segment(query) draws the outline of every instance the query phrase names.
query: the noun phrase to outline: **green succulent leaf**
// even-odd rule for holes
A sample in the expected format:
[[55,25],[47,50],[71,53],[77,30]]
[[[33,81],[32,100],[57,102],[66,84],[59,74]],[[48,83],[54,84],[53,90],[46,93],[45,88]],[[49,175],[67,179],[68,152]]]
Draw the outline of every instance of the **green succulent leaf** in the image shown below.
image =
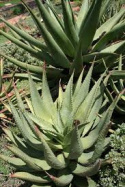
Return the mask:
[[125,79],[125,70],[115,70],[111,72],[111,77],[113,80],[124,79]]
[[[82,84],[81,82],[81,86],[78,86],[79,89],[79,91],[76,90],[78,90],[76,86],[76,88],[73,95],[73,114],[75,114],[79,107],[86,97],[89,91],[90,82],[92,74],[93,69],[93,65],[92,65],[87,74],[83,82]],[[77,84],[78,85],[79,85],[81,81],[82,77],[82,73],[81,72],[81,76],[80,76],[78,81]],[[82,98],[81,96],[82,94]]]
[[105,13],[107,9],[107,7],[108,7],[111,0],[104,0],[104,2],[102,4],[99,18],[100,22],[102,18],[102,17]]
[[[78,51],[82,49],[83,54],[86,54],[92,42],[93,38],[95,34],[99,19],[100,10],[101,8],[102,0],[94,0],[91,5],[88,12],[87,13],[85,18],[82,23],[80,28],[80,32],[79,35],[80,39],[78,47]],[[90,30],[90,26],[91,24],[91,28]]]
[[[42,99],[44,107],[44,110],[48,111],[47,112],[47,118],[49,114],[50,116],[50,117],[52,120],[53,122],[56,117],[56,111],[57,113],[56,108],[55,106],[51,95],[50,92],[48,84],[47,79],[45,72],[43,74],[43,79],[42,83],[43,81],[42,88]],[[50,106],[51,110],[49,108]]]
[[41,15],[47,28],[50,33],[51,31],[51,34],[54,39],[58,44],[63,51],[67,54],[72,56],[73,55],[73,51],[74,51],[73,47],[71,43],[66,35],[59,24],[57,24],[57,22],[52,18],[54,17],[50,17],[50,16],[43,4],[42,4],[40,0],[36,0],[36,2],[37,4]]
[[20,158],[12,157],[7,156],[0,154],[0,159],[5,160],[3,161],[7,162],[13,166],[19,169],[21,169],[22,168],[23,170],[25,165],[26,167],[26,163],[22,160]]
[[58,186],[66,186],[71,183],[72,179],[73,181],[73,176],[68,170],[64,169],[58,173],[58,177],[56,177],[52,175],[48,174],[48,175],[53,182]]
[[86,165],[91,157],[92,157],[93,153],[93,151],[86,153],[83,152],[82,154],[78,159],[78,163],[83,164],[81,165]]
[[23,42],[22,42],[14,37],[2,31],[0,31],[1,34],[14,43],[25,50],[30,53],[34,56],[40,60],[42,60],[41,63],[42,66],[43,61],[47,61],[48,63],[49,64],[55,66],[56,64],[55,65],[54,61],[50,55],[44,51],[41,51],[37,49],[35,49],[28,45]]
[[108,32],[97,42],[95,46],[94,46],[92,51],[97,51],[101,49],[105,49],[104,48],[107,44],[109,42],[115,38],[116,38],[117,35],[117,37],[124,32],[125,28],[125,22],[123,21],[120,22],[120,23],[116,25]]
[[59,16],[54,7],[51,1],[49,0],[45,1],[47,2],[46,5],[47,3],[48,11],[49,11],[51,15],[57,23],[58,24],[62,27],[62,30],[64,30],[64,25],[63,21]]
[[91,178],[87,177],[88,185],[88,187],[96,187],[97,185],[96,184]]
[[72,132],[71,141],[69,154],[68,158],[71,159],[78,159],[81,155],[83,151],[83,148],[79,132],[78,130],[78,126],[75,124],[74,123],[75,126]]
[[[40,31],[43,37],[44,38],[48,48],[51,53],[53,58],[55,60],[55,64],[56,62],[58,67],[59,66],[66,68],[69,68],[70,66],[69,60],[67,58],[61,48],[60,48],[52,37],[50,33],[46,30],[44,26],[41,22],[32,11],[24,2],[24,1],[22,2],[26,5],[25,6],[30,13],[33,19]],[[40,5],[39,9],[41,7]]]
[[37,129],[39,128],[36,128],[36,132],[38,136],[42,143],[44,151],[44,157],[45,157],[48,164],[53,168],[58,169],[62,169],[66,167],[65,163],[61,163],[54,154],[53,152],[43,137],[42,133]]
[[[19,67],[20,67],[25,70],[29,70],[31,72],[36,74],[36,73],[41,75],[43,73],[43,69],[41,65],[41,67],[39,66],[32,65],[25,63],[22,62],[16,59],[6,55],[0,52],[0,56],[1,56],[7,59],[11,62]],[[52,76],[56,76],[60,74],[61,72],[61,70],[52,68],[46,68],[47,72],[47,74],[49,74],[50,76],[54,75]]]
[[66,126],[66,125],[70,126],[68,125],[72,125],[72,120],[73,120],[71,115],[72,109],[72,95],[73,83],[73,79],[74,75],[73,73],[69,81],[65,92],[64,95],[62,102],[61,111],[60,110],[62,120],[64,125]]
[[[0,20],[2,21],[9,27],[14,31],[20,36],[27,41],[38,48],[44,50],[48,49],[47,48],[44,44],[41,44],[43,43],[38,40],[34,39],[35,38],[25,32],[19,28],[11,24],[3,19]],[[5,33],[1,31],[0,31],[1,34]],[[8,36],[7,33],[6,36]]]
[[100,160],[97,160],[93,165],[85,166],[79,164],[71,163],[70,166],[71,169],[74,174],[82,177],[95,175],[98,171],[100,168]]
[[80,9],[79,14],[78,12],[77,24],[78,30],[80,28],[82,23],[85,19],[88,11],[89,9],[89,0],[84,0]]
[[95,84],[85,99],[81,104],[81,105],[77,111],[77,113],[75,115],[80,121],[82,123],[88,122],[88,118],[93,106],[95,101],[96,101],[96,97],[97,99],[98,97],[97,93],[98,94],[100,95],[100,91],[103,95],[103,93],[101,89],[100,85],[102,81],[104,74],[100,77],[100,78]]
[[98,136],[100,132],[103,128],[104,126],[110,123],[110,120],[114,109],[117,103],[116,101],[118,100],[115,100],[109,107],[105,113],[104,111],[104,113],[100,120],[95,128],[96,129],[94,129],[86,136],[82,138],[83,146],[84,150],[87,149],[88,149],[94,145],[98,138]]
[[23,160],[30,168],[35,170],[36,171],[41,171],[42,169],[38,166],[35,164],[34,159],[35,158],[31,158],[31,157],[27,155],[22,151],[18,148],[13,145],[6,147],[11,151],[17,156]]
[[75,49],[78,43],[78,39],[79,41],[78,35],[76,31],[75,26],[73,22],[73,14],[71,6],[70,8],[70,4],[69,0],[66,1],[62,0],[62,2],[63,15],[65,30],[67,35],[72,43]]
[[49,178],[45,176],[44,178],[43,178],[38,175],[38,177],[35,173],[35,175],[27,172],[17,172],[13,174],[11,174],[12,179],[13,178],[17,178],[28,181],[35,183],[35,182],[38,183],[42,184],[46,183],[50,183],[50,182]]
[[95,34],[94,39],[95,40],[96,40],[104,33],[108,33],[118,22],[123,16],[125,12],[125,9],[124,8],[120,10],[121,11],[117,13],[112,17],[108,20],[102,25],[98,28]]

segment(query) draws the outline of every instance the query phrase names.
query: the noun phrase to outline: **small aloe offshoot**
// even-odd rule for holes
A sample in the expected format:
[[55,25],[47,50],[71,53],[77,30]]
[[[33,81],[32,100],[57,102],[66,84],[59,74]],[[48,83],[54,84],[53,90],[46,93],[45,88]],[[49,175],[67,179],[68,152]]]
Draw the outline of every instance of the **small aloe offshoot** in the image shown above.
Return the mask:
[[[81,7],[76,20],[69,0],[61,0],[62,10],[62,16],[59,16],[53,5],[50,0],[46,0],[44,4],[39,0],[35,0],[37,6],[41,17],[37,17],[28,5],[22,0],[22,2],[30,14],[33,20],[41,34],[44,40],[44,44],[41,40],[36,39],[24,31],[13,25],[3,19],[1,19],[9,28],[15,32],[18,37],[11,35],[0,30],[0,34],[7,38],[17,45],[22,48],[41,61],[40,66],[34,66],[9,57],[1,53],[1,55],[8,59],[11,62],[22,68],[26,70],[28,68],[30,72],[40,74],[43,72],[41,67],[44,61],[46,62],[47,66],[46,70],[48,75],[63,76],[68,71],[71,75],[75,68],[75,74],[78,76],[81,72],[84,65],[86,64],[90,66],[91,62],[95,59],[95,68],[94,72],[97,73],[104,72],[105,68],[103,65],[103,58],[105,59],[106,65],[110,68],[114,67],[114,63],[120,54],[123,53],[124,55],[125,40],[121,36],[125,29],[125,18],[124,20],[125,9],[121,7],[120,11],[104,22],[105,23],[100,24],[100,21],[105,13],[110,2],[110,0],[102,1],[104,0],[94,0],[90,2],[89,0],[84,0]],[[41,22],[41,18],[43,19],[43,23]],[[117,42],[118,38],[120,40]]]
[[10,98],[13,96],[12,91],[11,93],[13,86],[12,85],[13,79],[13,75],[14,75],[13,73],[12,78],[10,82],[8,82],[4,83],[3,78],[3,61],[1,58],[0,63],[0,117],[3,118],[7,118],[5,114],[4,116],[4,112],[5,110],[3,106],[5,106],[3,104],[6,100],[7,102],[6,97],[6,95],[7,93]]
[[22,138],[18,136],[7,128],[3,128],[9,143],[7,147],[16,157],[10,157],[0,154],[0,158],[14,166],[18,170],[10,176],[29,181],[35,186],[44,186],[48,187],[59,186],[65,186],[69,187],[73,185],[77,187],[82,186],[94,187],[96,184],[90,177],[96,174],[100,168],[102,162],[101,155],[106,148],[109,142],[109,138],[106,136],[110,127],[112,114],[119,98],[116,98],[106,110],[104,110],[104,90],[108,80],[109,76],[106,76],[106,73],[102,74],[95,84],[90,88],[91,78],[92,77],[93,65],[92,65],[83,81],[83,70],[80,75],[76,84],[73,84],[74,73],[71,77],[64,92],[60,82],[59,89],[59,94],[57,99],[53,101],[47,81],[45,70],[44,69],[42,84],[42,97],[38,92],[35,85],[29,73],[29,79],[31,99],[28,103],[30,107],[28,111],[26,110],[22,100],[15,87],[15,91],[18,103],[18,109],[9,100],[10,107],[16,123],[22,135]]
[[[16,104],[17,103],[15,94],[13,90],[14,84],[15,84],[14,81],[15,72],[12,73],[8,75],[9,74],[4,75],[4,66],[2,58],[0,61],[0,119],[6,121],[10,122],[9,123],[11,122],[7,120],[10,118],[7,117],[6,112],[9,111],[10,111],[10,106],[8,104],[7,98],[8,98]],[[28,93],[28,91],[23,89],[19,89],[19,93],[24,97],[25,94],[25,97]],[[18,81],[19,80],[15,81],[17,83]]]

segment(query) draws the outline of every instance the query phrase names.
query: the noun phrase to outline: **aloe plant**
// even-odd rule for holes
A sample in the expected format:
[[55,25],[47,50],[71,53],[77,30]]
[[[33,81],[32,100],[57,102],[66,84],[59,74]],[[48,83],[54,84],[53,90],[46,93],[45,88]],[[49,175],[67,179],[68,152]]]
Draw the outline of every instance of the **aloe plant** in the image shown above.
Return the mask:
[[43,23],[41,21],[26,4],[23,0],[22,2],[27,9],[32,17],[34,22],[41,33],[44,40],[44,43],[38,39],[33,38],[32,36],[17,27],[12,25],[8,22],[3,19],[1,19],[12,31],[14,35],[9,35],[1,30],[0,33],[1,34],[22,48],[30,53],[37,58],[41,60],[41,66],[35,66],[27,64],[13,58],[8,57],[2,53],[1,55],[6,58],[13,63],[19,66],[24,69],[29,69],[31,72],[40,74],[43,72],[42,65],[45,61],[47,65],[46,69],[48,74],[54,74],[51,76],[60,76],[65,74],[66,70],[71,74],[75,68],[75,74],[77,75],[81,72],[83,67],[85,64],[90,65],[92,61],[95,61],[94,73],[98,73],[103,72],[105,68],[103,64],[103,59],[105,59],[106,65],[110,68],[115,65],[115,60],[118,58],[119,54],[124,53],[124,49],[125,43],[124,39],[120,37],[120,41],[116,41],[122,34],[125,28],[125,23],[124,19],[125,9],[123,8],[116,14],[101,25],[100,26],[100,21],[106,10],[111,0],[102,1],[104,0],[93,0],[90,4],[89,0],[84,0],[80,10],[76,19],[75,19],[73,11],[69,0],[61,0],[62,10],[62,16],[59,16],[51,2],[47,0],[44,5],[40,0],[35,0],[39,10]]
[[[21,84],[18,80],[14,81],[15,72],[14,72],[10,74],[4,74],[4,63],[2,58],[0,61],[0,118],[1,122],[5,121],[11,123],[10,120],[10,116],[7,115],[7,111],[10,111],[10,108],[7,101],[7,97],[12,101],[13,101],[16,106],[17,100],[16,102],[16,98],[13,88],[14,84],[17,84],[18,82],[18,90],[21,96],[24,98],[24,96],[28,95],[29,93],[28,88],[26,88],[26,84],[28,84],[23,81],[23,85],[25,88],[22,88]],[[37,81],[39,80],[38,78]],[[17,78],[17,75],[16,76]]]
[[102,162],[101,155],[109,143],[109,138],[106,136],[111,124],[111,117],[115,106],[120,96],[114,100],[110,106],[105,110],[105,100],[103,100],[104,90],[108,80],[109,76],[105,77],[106,73],[104,73],[94,85],[90,88],[91,79],[93,68],[93,64],[88,72],[84,81],[82,81],[83,75],[83,70],[76,84],[74,87],[73,81],[74,73],[71,77],[64,92],[60,82],[58,99],[53,101],[48,85],[45,72],[43,73],[42,88],[42,96],[40,96],[30,75],[29,76],[30,91],[31,95],[31,100],[27,100],[29,110],[27,111],[16,88],[15,91],[18,102],[18,108],[15,108],[11,101],[9,101],[12,113],[15,119],[15,121],[22,135],[22,138],[16,135],[7,128],[3,128],[7,138],[10,143],[7,147],[17,157],[10,157],[0,154],[0,158],[8,162],[18,169],[17,171],[10,176],[29,181],[35,186],[69,186],[73,185],[78,186],[86,186],[93,187],[97,185],[90,177],[96,174],[100,168]]
[[3,61],[1,58],[0,65],[0,118],[3,119],[1,118],[6,118],[6,115],[4,113],[4,109],[3,104],[6,100],[6,95],[7,93],[10,98],[13,96],[12,92],[11,92],[13,88],[12,84],[13,78],[13,74],[11,80],[9,83],[7,82],[4,83],[3,80]]

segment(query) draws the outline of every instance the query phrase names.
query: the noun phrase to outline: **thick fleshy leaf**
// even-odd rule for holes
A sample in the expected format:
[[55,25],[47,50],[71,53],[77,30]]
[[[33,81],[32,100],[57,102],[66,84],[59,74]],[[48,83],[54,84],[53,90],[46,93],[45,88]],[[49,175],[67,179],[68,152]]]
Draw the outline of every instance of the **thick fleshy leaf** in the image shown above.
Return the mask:
[[120,22],[120,23],[113,27],[113,29],[112,29],[103,36],[97,43],[93,48],[92,51],[99,51],[103,49],[104,49],[104,48],[108,42],[112,40],[117,37],[124,32],[125,28],[125,22]]
[[87,176],[93,176],[94,175],[99,171],[100,167],[100,160],[97,160],[94,164],[86,166],[81,165],[76,163],[72,163],[71,162],[70,167],[72,171],[73,174],[74,172],[74,174],[82,177]]
[[115,70],[111,72],[111,77],[113,80],[124,79],[125,79],[125,70]]
[[104,73],[100,78],[95,84],[92,88],[91,90],[85,99],[81,104],[76,113],[75,116],[76,119],[80,120],[81,123],[85,123],[88,122],[88,118],[94,104],[98,96],[97,95],[98,93],[99,95],[101,91],[103,93],[101,89],[100,91],[100,85],[104,76]]
[[[11,62],[19,67],[20,67],[25,70],[27,71],[28,70],[31,72],[36,74],[36,73],[41,75],[43,72],[43,68],[39,66],[36,66],[21,62],[22,61],[17,60],[14,58],[8,56],[2,53],[0,53],[0,57],[1,56],[7,59]],[[61,70],[52,68],[46,68],[46,71],[49,76],[50,74],[50,77],[54,76],[58,76],[61,72]]]
[[83,61],[86,62],[90,63],[91,61],[95,61],[95,62],[99,60],[99,59],[103,59],[103,58],[107,57],[111,56],[109,57],[115,57],[113,56],[117,57],[118,55],[113,52],[93,52],[95,53],[91,53],[83,56]]
[[30,89],[32,104],[34,111],[36,116],[43,119],[43,120],[47,120],[46,119],[50,122],[51,122],[51,116],[48,114],[47,113],[46,108],[44,106],[43,101],[38,92],[36,88],[36,86],[32,79],[30,75],[29,74]]
[[11,151],[17,156],[23,160],[28,166],[36,171],[39,171],[43,169],[41,168],[35,164],[34,159],[27,155],[18,148],[12,145],[11,146],[7,146],[7,148]]
[[83,143],[83,148],[85,149],[83,150],[88,149],[94,145],[98,138],[100,132],[103,128],[104,126],[110,123],[110,120],[115,107],[117,103],[117,99],[113,101],[113,102],[109,107],[105,113],[104,111],[104,113],[100,120],[95,128],[96,129],[94,129],[86,136],[81,139]]
[[64,68],[68,68],[70,67],[70,63],[69,61],[62,50],[58,45],[54,39],[53,39],[51,35],[44,26],[34,13],[32,11],[24,2],[23,0],[23,2],[25,5],[27,9],[30,13],[33,19],[40,31],[44,39],[51,54],[53,58],[57,64],[58,68],[60,66]]
[[[115,56],[110,57],[110,56],[106,58],[103,60],[101,60],[97,63],[99,63],[96,67],[95,65],[94,71],[95,73],[102,72],[105,70],[105,66],[106,64],[106,67],[110,68],[114,66],[117,59]],[[108,52],[115,53],[121,55],[123,52],[124,54],[125,48],[125,41],[123,41],[125,40],[121,41],[106,48],[101,51],[102,52]],[[105,65],[104,64],[105,61]]]
[[[42,86],[42,98],[44,109],[45,110],[47,111],[47,116],[50,116],[53,122],[54,121],[55,121],[57,111],[52,98],[48,84],[47,79],[45,71],[43,74],[43,78],[42,83],[43,81]],[[51,107],[51,111],[50,109]]]
[[81,26],[81,24],[85,18],[89,9],[89,0],[84,0],[82,3],[82,5],[78,14],[77,22],[77,26],[79,30]]
[[82,154],[78,159],[78,163],[83,164],[81,165],[86,165],[87,164],[89,159],[92,157],[93,153],[93,151],[91,152],[86,153],[82,153]]
[[81,155],[83,151],[83,148],[82,143],[80,138],[80,134],[79,133],[77,124],[74,124],[75,126],[72,132],[71,141],[70,147],[69,154],[68,158],[71,159],[78,159]]
[[9,137],[9,141],[11,141],[15,144],[16,144],[13,134],[9,128],[2,128],[2,129],[7,136],[8,139]]
[[14,89],[16,97],[18,103],[18,107],[23,111],[25,111],[25,106],[22,100],[21,95],[20,95],[18,90],[17,89],[15,85],[14,88]]
[[84,72],[84,67],[78,79],[76,85],[75,83],[75,87],[73,95],[73,99],[76,97],[79,92],[80,89],[82,85],[82,81]]
[[89,160],[88,163],[93,163],[98,159],[100,158],[102,153],[104,150],[104,148],[105,138],[107,134],[110,127],[110,123],[108,124],[106,124],[102,129],[99,134],[99,136],[97,140],[97,143],[95,144],[95,148],[94,152],[92,156]]
[[88,185],[88,187],[96,187],[97,186],[96,182],[94,182],[91,178],[87,177]]
[[41,59],[41,65],[42,65],[44,60],[45,62],[46,60],[47,64],[55,66],[53,65],[56,65],[56,63],[54,63],[54,59],[52,59],[52,58],[49,54],[44,51],[41,51],[37,49],[35,49],[28,45],[23,42],[22,42],[9,34],[6,33],[2,31],[0,31],[1,34],[14,43],[28,52],[32,54],[30,55],[32,55],[39,59],[40,61]]
[[50,183],[50,179],[46,176],[45,175],[44,173],[42,178],[41,176],[36,174],[34,176],[32,173],[24,172],[17,172],[13,174],[11,174],[11,178],[17,178],[28,181],[35,183],[39,183],[43,184],[46,183]]
[[20,111],[18,112],[12,103],[9,103],[11,108],[11,112],[12,112],[15,119],[17,125],[22,134],[22,135],[29,145],[34,148],[38,150],[42,150],[42,146],[41,142],[40,142],[36,139],[34,134],[30,128],[25,118],[24,117],[22,112]]
[[67,186],[69,184],[71,184],[69,183],[73,180],[73,176],[68,170],[64,169],[62,171],[60,170],[57,177],[54,176],[49,174],[48,175],[52,181],[57,185],[55,186]]
[[0,20],[2,21],[9,27],[13,30],[20,36],[27,41],[38,48],[42,50],[46,50],[47,48],[43,43],[42,45],[42,41],[41,43],[39,40],[37,40],[33,37],[25,32],[19,28],[11,24],[3,19]]
[[58,24],[62,27],[62,30],[64,30],[64,25],[63,21],[61,17],[59,17],[58,13],[57,13],[55,8],[50,0],[46,0],[46,4],[49,12],[50,12],[51,15],[57,23]]
[[20,159],[15,157],[11,157],[0,154],[0,159],[5,160],[3,161],[7,162],[13,166],[19,169],[21,169],[22,167],[22,170],[25,165],[26,167],[26,163]]
[[103,33],[108,33],[118,22],[124,14],[125,13],[125,9],[123,9],[125,8],[121,9],[121,11],[116,14],[108,20],[102,25],[98,28],[96,32],[93,40],[97,40],[100,36],[102,36]]
[[[89,113],[88,114],[88,118],[86,120],[89,122],[85,127],[83,132],[83,136],[85,136],[89,131],[92,127],[93,125],[94,120],[98,119],[97,118],[97,115],[100,111],[101,108],[104,95],[104,91],[108,81],[109,77],[108,75],[103,82],[99,87],[97,87],[96,95],[93,94],[93,99],[92,98],[91,103],[92,105],[93,101],[94,101],[93,107],[91,104],[92,107],[91,106],[91,111],[89,110],[87,110],[91,112]],[[95,102],[94,100],[95,99]]]
[[75,26],[72,19],[73,15],[72,8],[71,9],[69,2],[70,4],[69,0],[66,1],[62,0],[63,17],[64,21],[65,31],[67,35],[74,47],[75,49],[76,47],[79,39],[76,31]]
[[37,129],[39,128],[36,128],[36,131],[37,135],[41,141],[43,146],[44,152],[44,157],[45,157],[47,162],[52,168],[57,169],[62,169],[66,167],[65,163],[61,163],[54,154],[53,152],[43,137],[42,133]]
[[[93,65],[92,65],[87,74],[82,84],[81,83],[81,88],[80,86],[79,91],[74,91],[73,98],[73,114],[75,114],[79,107],[86,97],[89,91],[90,83],[91,78],[93,69]],[[82,74],[81,74],[79,82],[80,80],[81,82],[82,76],[81,78]],[[80,82],[76,83],[79,84],[79,83]],[[81,96],[82,94],[82,98]]]
[[69,70],[70,74],[74,73],[72,72],[75,71],[75,75],[77,76],[82,72],[83,66],[83,59],[82,52],[82,48],[80,49],[78,49],[76,53],[75,57],[72,64],[70,68],[70,72]]
[[74,49],[71,43],[64,32],[59,24],[57,24],[57,22],[52,18],[54,17],[51,17],[46,9],[40,0],[36,0],[36,2],[37,4],[41,15],[48,30],[51,34],[54,39],[63,51],[64,52],[70,56],[70,55],[72,56],[74,52]]
[[[88,12],[87,12],[86,16],[81,25],[79,36],[80,38],[77,53],[81,48],[83,53],[83,54],[87,54],[86,53],[92,42],[93,38],[95,34],[99,19],[100,10],[101,8],[102,0],[94,0],[91,5],[91,7],[90,7]],[[90,26],[91,24],[91,28],[90,30]]]
[[55,131],[53,127],[52,128],[52,124],[47,121],[43,120],[42,118],[38,117],[35,115],[31,113],[27,113],[26,116],[27,114],[29,118],[35,123],[43,130],[48,131],[55,133]]
[[102,4],[100,13],[99,20],[101,21],[102,16],[104,15],[107,9],[107,7],[108,7],[111,0],[104,0],[104,2]]
[[73,73],[70,79],[66,88],[66,90],[63,97],[62,105],[60,113],[61,115],[62,120],[64,125],[72,125],[72,121],[69,120],[70,116],[71,116],[72,108],[72,95],[73,83],[73,79],[74,75]]

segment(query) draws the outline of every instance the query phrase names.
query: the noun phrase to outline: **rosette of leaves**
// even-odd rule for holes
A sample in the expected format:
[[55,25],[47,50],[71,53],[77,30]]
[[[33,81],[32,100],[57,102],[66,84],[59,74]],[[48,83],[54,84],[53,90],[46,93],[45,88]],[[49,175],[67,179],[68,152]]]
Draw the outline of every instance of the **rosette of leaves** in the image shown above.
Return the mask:
[[93,187],[97,185],[90,177],[97,173],[101,166],[101,155],[109,143],[109,139],[106,135],[110,126],[112,114],[118,99],[117,97],[110,106],[105,110],[105,103],[103,100],[104,89],[107,83],[108,77],[105,78],[105,73],[101,76],[97,82],[90,88],[90,85],[93,67],[92,65],[85,78],[82,82],[83,72],[81,74],[76,85],[73,85],[73,73],[64,92],[60,84],[58,98],[54,101],[53,101],[47,82],[45,73],[43,73],[42,88],[42,96],[39,95],[35,84],[32,80],[29,74],[29,78],[31,97],[31,101],[27,102],[31,111],[26,111],[23,103],[19,94],[15,88],[16,95],[18,102],[18,108],[16,109],[11,101],[10,103],[11,111],[15,119],[15,121],[22,135],[22,138],[14,134],[13,132],[6,128],[3,129],[10,144],[7,147],[16,157],[10,157],[0,154],[0,158],[8,162],[17,168],[17,172],[12,174],[11,177],[14,177],[29,181],[35,186],[46,186],[50,187],[59,186],[76,186],[80,187],[86,186]]
[[103,186],[108,187],[121,187],[119,186],[123,187],[125,184],[125,123],[121,124],[120,124],[117,130],[110,136],[111,138],[111,148],[110,152],[106,155],[105,159],[110,160],[111,165],[106,166],[100,170],[99,175],[100,176],[99,183],[99,187],[100,185],[103,187]]
[[[50,1],[48,0],[43,4],[40,0],[35,0],[36,4],[38,7],[43,22],[39,19],[27,5],[22,1],[24,5],[27,9],[32,17],[34,22],[42,35],[44,43],[38,39],[36,39],[24,31],[12,25],[8,22],[3,19],[1,19],[13,32],[16,36],[14,37],[0,30],[0,33],[10,40],[30,53],[37,58],[41,60],[41,66],[45,60],[47,66],[46,70],[48,74],[58,75],[60,76],[66,74],[66,76],[68,72],[72,73],[75,68],[75,75],[81,73],[82,69],[85,64],[90,65],[94,58],[95,64],[94,73],[98,73],[103,72],[105,68],[102,59],[105,59],[105,62],[108,68],[115,66],[115,61],[119,55],[119,54],[123,53],[124,55],[125,41],[121,36],[125,28],[125,21],[124,19],[125,9],[123,8],[117,13],[112,17],[102,24],[100,26],[100,21],[106,10],[109,4],[110,0],[102,1],[104,0],[93,0],[90,4],[90,0],[84,0],[83,3],[76,19],[71,7],[69,0],[61,0],[62,10],[62,14],[60,17]],[[42,74],[43,69],[38,66],[33,66],[22,62],[13,58],[8,57],[2,53],[1,55],[8,59],[13,63],[19,66],[24,69],[28,68],[30,72]]]

